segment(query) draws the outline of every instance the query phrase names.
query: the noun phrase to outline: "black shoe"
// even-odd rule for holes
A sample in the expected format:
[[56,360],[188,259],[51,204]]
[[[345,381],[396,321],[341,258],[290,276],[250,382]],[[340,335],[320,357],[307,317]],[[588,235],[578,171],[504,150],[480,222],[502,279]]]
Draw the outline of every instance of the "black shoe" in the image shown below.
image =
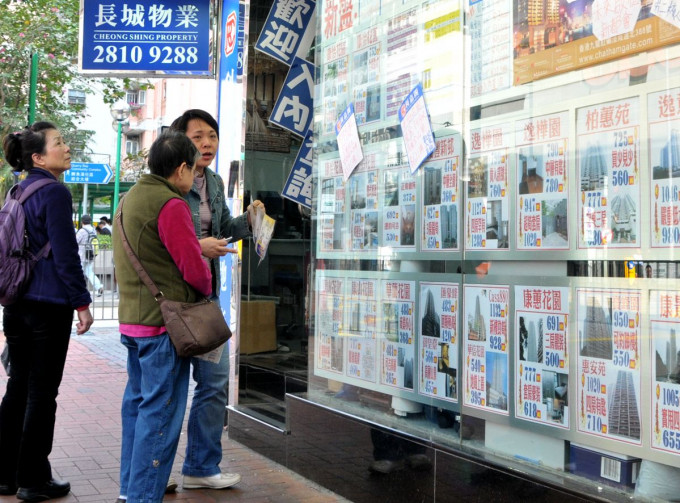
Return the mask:
[[0,495],[15,495],[17,491],[17,487],[13,485],[4,484],[0,484]]
[[70,491],[71,487],[69,482],[53,479],[48,482],[39,486],[28,488],[19,488],[17,494],[17,498],[29,502],[38,502],[66,496]]

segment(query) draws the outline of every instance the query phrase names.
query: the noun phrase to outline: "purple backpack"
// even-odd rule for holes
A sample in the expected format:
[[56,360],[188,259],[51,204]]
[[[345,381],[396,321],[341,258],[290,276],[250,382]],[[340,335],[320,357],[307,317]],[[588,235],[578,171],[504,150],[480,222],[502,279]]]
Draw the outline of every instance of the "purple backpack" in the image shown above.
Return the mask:
[[28,236],[25,226],[25,217],[23,202],[39,189],[48,184],[57,182],[51,179],[43,179],[29,185],[24,189],[18,185],[12,186],[4,205],[0,211],[0,304],[5,305],[11,304],[18,300],[28,286],[35,263],[47,255],[51,248],[49,241],[36,256],[29,251]]

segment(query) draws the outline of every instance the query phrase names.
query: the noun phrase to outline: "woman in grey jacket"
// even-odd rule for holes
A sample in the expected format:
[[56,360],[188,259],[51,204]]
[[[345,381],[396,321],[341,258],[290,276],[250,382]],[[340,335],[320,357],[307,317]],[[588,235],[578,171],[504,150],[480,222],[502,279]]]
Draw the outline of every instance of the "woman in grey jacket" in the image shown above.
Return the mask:
[[[255,200],[243,215],[233,218],[226,204],[224,184],[220,176],[209,167],[215,158],[219,143],[218,123],[210,114],[202,110],[194,109],[187,111],[172,123],[171,128],[185,133],[192,141],[201,155],[196,165],[196,175],[192,188],[185,197],[190,206],[194,225],[204,259],[209,263],[212,275],[212,299],[219,302],[220,278],[219,257],[237,251],[227,247],[227,243],[240,240],[251,235],[251,217],[258,207],[265,208],[262,202]],[[210,488],[221,489],[235,485],[241,478],[240,474],[222,473],[219,465],[222,459],[221,437],[223,432],[225,409],[228,402],[229,354],[228,343],[223,347],[219,362],[215,363],[196,357],[191,359],[193,370],[192,375],[196,384],[189,417],[186,454],[182,472],[184,489]],[[169,488],[177,485],[171,482]]]

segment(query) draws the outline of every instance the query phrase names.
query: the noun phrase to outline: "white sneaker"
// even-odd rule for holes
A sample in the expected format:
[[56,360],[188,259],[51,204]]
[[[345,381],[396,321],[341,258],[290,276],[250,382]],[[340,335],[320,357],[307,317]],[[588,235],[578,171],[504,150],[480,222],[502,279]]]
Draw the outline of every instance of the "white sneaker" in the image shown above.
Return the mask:
[[236,484],[241,480],[240,474],[221,473],[212,476],[200,477],[196,477],[184,475],[183,478],[183,489],[224,489],[232,486]]

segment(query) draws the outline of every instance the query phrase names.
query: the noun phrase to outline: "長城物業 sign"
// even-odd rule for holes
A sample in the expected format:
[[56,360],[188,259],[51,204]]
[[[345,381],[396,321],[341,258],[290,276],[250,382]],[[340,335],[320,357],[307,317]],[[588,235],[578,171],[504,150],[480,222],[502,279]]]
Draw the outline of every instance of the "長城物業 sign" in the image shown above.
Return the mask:
[[210,0],[136,0],[132,2],[120,0],[81,0],[79,66],[81,72],[87,74],[128,74],[138,76],[142,74],[164,74],[194,76],[212,76],[214,67],[212,60],[214,56],[210,34],[211,30]]

